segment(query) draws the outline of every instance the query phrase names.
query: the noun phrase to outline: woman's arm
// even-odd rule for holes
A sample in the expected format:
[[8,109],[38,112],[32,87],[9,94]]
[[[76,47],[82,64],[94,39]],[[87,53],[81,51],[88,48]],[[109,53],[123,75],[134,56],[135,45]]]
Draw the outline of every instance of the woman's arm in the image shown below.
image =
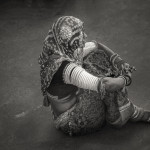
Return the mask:
[[103,50],[107,55],[110,59],[110,62],[111,60],[114,64],[113,65],[118,63],[119,64],[121,65],[120,62],[123,63],[124,63],[124,62],[119,55],[118,55],[114,52],[112,51],[114,50],[112,50],[106,46],[100,43],[98,43],[95,41],[91,42],[87,42],[85,43],[85,47],[83,49],[83,57],[87,56],[87,55],[97,49]]
[[116,53],[105,45],[104,44],[95,42],[95,44],[97,44],[98,49],[100,49],[104,51],[107,55],[109,57],[110,61],[111,62],[113,66],[117,66],[117,68],[122,69],[124,69],[122,67],[124,66],[121,66],[125,64],[125,61]]
[[119,55],[109,48],[103,44],[101,43],[99,43],[95,41],[89,43],[91,43],[96,46],[93,46],[96,50],[97,48],[104,51],[107,55],[109,57],[111,64],[112,62],[113,67],[122,72],[123,75],[127,73],[127,72],[131,72],[132,73],[134,71],[136,71],[135,67],[131,66],[122,59]]
[[[88,55],[88,54],[98,48],[105,51],[106,54],[110,57],[116,53],[111,50],[111,49],[104,45],[100,43],[98,43],[95,41],[91,42],[87,42],[85,43],[85,47],[83,49],[84,56]],[[122,59],[120,58],[119,58],[120,60]]]
[[[102,50],[104,50],[106,54],[110,57],[115,54],[115,52],[103,44],[101,43],[97,43],[97,47]],[[121,59],[120,57],[119,59]],[[95,43],[96,45],[96,42]]]
[[77,64],[71,63],[69,65],[68,64],[64,70],[63,75],[64,82],[67,84],[72,84],[80,88],[87,89],[99,92],[101,92],[101,87],[106,88],[102,90],[111,91],[116,91],[123,88],[126,84],[126,81],[124,77],[110,78],[112,77],[105,77],[99,78],[89,73],[84,69],[82,67],[75,65]]

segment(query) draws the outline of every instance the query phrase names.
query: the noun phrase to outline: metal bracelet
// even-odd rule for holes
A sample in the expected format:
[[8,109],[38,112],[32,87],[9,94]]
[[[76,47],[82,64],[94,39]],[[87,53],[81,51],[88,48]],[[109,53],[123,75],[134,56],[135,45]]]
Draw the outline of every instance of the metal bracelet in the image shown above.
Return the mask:
[[131,85],[132,81],[131,77],[128,75],[124,75],[124,77],[125,77],[127,82],[126,85],[127,86]]

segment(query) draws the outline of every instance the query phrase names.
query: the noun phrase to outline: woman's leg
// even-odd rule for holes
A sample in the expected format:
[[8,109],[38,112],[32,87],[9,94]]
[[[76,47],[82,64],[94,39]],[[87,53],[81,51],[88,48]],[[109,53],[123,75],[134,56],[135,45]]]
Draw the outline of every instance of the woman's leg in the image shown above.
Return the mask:
[[114,92],[116,93],[106,93],[105,99],[103,100],[106,106],[106,121],[110,124],[116,126],[122,126],[129,120],[132,115],[134,111],[133,105],[132,104],[127,98],[123,97],[120,96],[122,95],[118,92]]
[[130,121],[135,122],[139,121],[148,122],[150,123],[150,111],[144,109],[135,105],[134,106],[134,112],[131,117],[130,120]]
[[133,122],[139,121],[150,122],[150,112],[145,110],[144,109],[137,106],[132,103],[128,98],[128,96],[127,89],[122,90],[124,91],[120,91],[113,93],[106,93],[106,95],[104,101],[104,102],[106,106],[106,119],[109,124],[120,127],[121,126],[123,126],[128,120],[135,121]]
[[[117,126],[121,126],[125,124],[128,120],[135,121],[143,121],[147,122],[150,121],[150,112],[148,111],[143,110],[143,109],[138,107],[131,102],[128,98],[128,93],[125,87],[123,90],[117,92],[111,93],[106,93],[105,97],[103,101],[105,103],[106,109],[106,118],[107,122],[113,125]],[[99,50],[89,54],[84,60],[83,66],[87,71],[96,76],[98,76],[98,77],[111,75],[113,68],[113,67],[108,56],[103,51],[99,49]]]

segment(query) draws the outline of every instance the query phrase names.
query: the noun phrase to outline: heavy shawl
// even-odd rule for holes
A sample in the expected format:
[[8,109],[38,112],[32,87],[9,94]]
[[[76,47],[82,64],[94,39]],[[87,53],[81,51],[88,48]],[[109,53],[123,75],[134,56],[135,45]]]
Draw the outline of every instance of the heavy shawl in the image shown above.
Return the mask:
[[79,61],[74,59],[73,55],[74,51],[78,48],[80,43],[79,38],[80,40],[80,36],[79,32],[83,29],[83,22],[76,18],[71,16],[60,17],[53,25],[52,28],[49,32],[44,42],[43,50],[40,56],[39,57],[39,63],[41,67],[40,75],[41,77],[41,88],[44,98],[44,105],[49,105],[49,102],[47,98],[47,92],[46,90],[49,86],[54,75],[62,63],[63,61],[67,60],[71,62],[80,63]]

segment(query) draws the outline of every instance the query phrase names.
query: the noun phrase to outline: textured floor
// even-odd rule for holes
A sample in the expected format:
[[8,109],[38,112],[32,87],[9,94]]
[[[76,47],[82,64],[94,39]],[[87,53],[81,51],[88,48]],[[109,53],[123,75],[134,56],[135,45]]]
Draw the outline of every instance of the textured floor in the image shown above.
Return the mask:
[[0,6],[0,96],[0,150],[73,150],[100,150],[150,150],[150,124],[138,123],[129,123],[120,129],[116,129],[106,126],[99,132],[89,135],[78,137],[69,137],[56,130],[55,130],[50,113],[50,109],[42,107],[42,97],[40,91],[39,67],[37,61],[38,56],[42,49],[42,43],[53,21],[61,15],[72,15],[78,17],[85,22],[85,29],[88,36],[88,40],[97,40],[107,45],[122,56],[126,61],[135,66],[137,70],[133,76],[133,84],[129,89],[130,99],[135,103],[147,109],[150,109],[150,80],[149,82],[150,66],[150,0],[141,1],[141,0],[87,0],[60,0],[43,3],[39,0],[32,3],[23,3],[18,0],[6,2],[3,0]]

